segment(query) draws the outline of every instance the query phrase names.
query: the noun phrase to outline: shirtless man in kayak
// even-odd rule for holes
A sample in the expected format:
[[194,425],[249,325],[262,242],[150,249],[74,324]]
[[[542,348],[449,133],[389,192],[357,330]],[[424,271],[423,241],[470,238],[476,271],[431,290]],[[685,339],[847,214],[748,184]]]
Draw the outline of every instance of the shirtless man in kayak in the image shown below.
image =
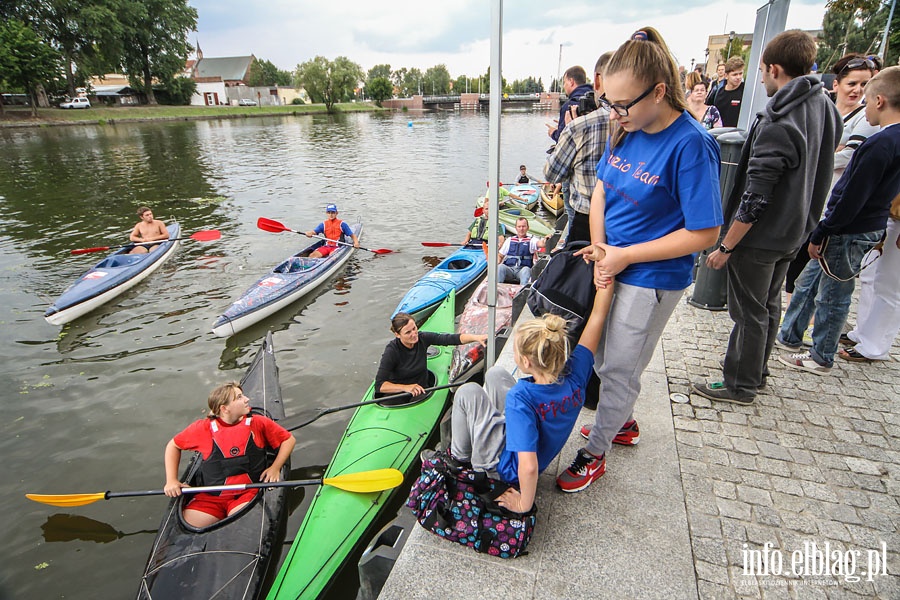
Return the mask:
[[[141,220],[135,226],[131,233],[129,238],[131,242],[143,242],[167,240],[169,236],[167,229],[163,221],[154,219],[151,209],[145,206],[142,206],[137,209],[137,213]],[[160,246],[156,245],[136,245],[129,253],[137,254],[142,253],[147,253],[154,250]]]

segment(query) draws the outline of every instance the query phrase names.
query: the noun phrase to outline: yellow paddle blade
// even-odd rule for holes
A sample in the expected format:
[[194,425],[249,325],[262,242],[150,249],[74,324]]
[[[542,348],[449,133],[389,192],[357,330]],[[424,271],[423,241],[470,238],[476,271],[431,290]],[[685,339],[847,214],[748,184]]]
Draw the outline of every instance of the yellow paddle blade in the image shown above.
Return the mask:
[[362,493],[382,491],[396,487],[403,482],[403,475],[399,470],[391,468],[381,469],[341,475],[323,479],[323,484],[332,486],[346,491]]
[[58,495],[36,494],[26,494],[27,498],[34,501],[45,504],[62,507],[70,507],[81,506],[93,503],[99,500],[105,499],[106,493],[101,491],[100,493],[84,494],[66,494]]

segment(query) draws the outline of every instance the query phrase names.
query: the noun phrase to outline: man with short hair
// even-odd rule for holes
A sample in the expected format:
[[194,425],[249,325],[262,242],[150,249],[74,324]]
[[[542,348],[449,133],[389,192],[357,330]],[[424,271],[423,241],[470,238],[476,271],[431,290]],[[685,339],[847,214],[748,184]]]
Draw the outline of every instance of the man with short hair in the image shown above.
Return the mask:
[[[609,114],[606,109],[598,108],[592,112],[577,118],[573,109],[566,118],[571,119],[561,134],[553,151],[550,155],[544,168],[544,178],[551,183],[570,182],[570,204],[575,212],[569,222],[567,242],[591,240],[589,220],[590,200],[597,182],[596,167],[606,147],[606,140],[608,136]],[[602,72],[613,53],[608,51],[600,57],[595,65],[593,85],[595,96],[599,98],[604,92],[602,77]]]
[[744,91],[744,83],[743,78],[745,63],[738,55],[728,59],[724,65],[725,76],[724,82],[715,93],[707,97],[706,104],[716,106],[721,116],[723,127],[736,127],[739,119],[742,99]]
[[841,118],[834,104],[823,92],[823,84],[814,76],[807,75],[816,57],[816,46],[812,36],[800,30],[789,30],[775,36],[763,50],[760,66],[763,84],[770,99],[765,110],[758,115],[743,146],[733,190],[724,207],[725,222],[731,224],[718,249],[709,254],[706,265],[714,269],[727,268],[729,314],[734,322],[723,364],[723,382],[694,384],[694,391],[707,398],[747,405],[752,404],[759,388],[765,386],[768,373],[767,363],[775,343],[781,312],[781,290],[789,264],[816,224],[830,188],[834,156],[843,128]]
[[531,278],[531,270],[537,258],[537,253],[544,244],[544,240],[532,237],[528,235],[529,224],[527,218],[519,217],[515,224],[516,235],[507,238],[503,243],[499,251],[498,282],[503,283],[518,283],[525,286]]
[[548,134],[555,143],[566,125],[565,117],[571,107],[578,105],[579,99],[587,93],[592,91],[592,87],[587,81],[587,76],[583,67],[579,66],[573,66],[566,70],[563,76],[563,90],[567,97],[567,101],[561,106],[558,120],[554,123],[547,123]]
[[[140,206],[136,211],[141,221],[135,225],[129,237],[130,241],[138,243],[142,242],[159,241],[163,241],[169,239],[169,234],[164,222],[159,220],[155,219],[151,209],[146,206]],[[152,251],[159,247],[159,245],[151,245],[143,243],[134,246],[128,253],[135,254],[147,253]]]
[[337,218],[338,212],[336,204],[328,204],[326,207],[326,220],[315,227],[315,229],[304,233],[308,237],[322,236],[327,240],[321,245],[309,254],[309,258],[321,258],[326,257],[339,248],[338,242],[347,245],[341,241],[344,236],[351,238],[353,247],[359,249],[359,240],[348,224]]

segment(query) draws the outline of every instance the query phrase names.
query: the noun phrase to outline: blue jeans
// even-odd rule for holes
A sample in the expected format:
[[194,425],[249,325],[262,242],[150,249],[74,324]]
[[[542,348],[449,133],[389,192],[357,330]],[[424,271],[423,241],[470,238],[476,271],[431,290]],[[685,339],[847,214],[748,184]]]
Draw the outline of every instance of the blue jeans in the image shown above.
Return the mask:
[[[573,222],[575,217],[575,210],[570,201],[570,183],[564,181],[561,186],[561,192],[563,196],[564,206],[567,216],[567,220],[569,231],[571,231]],[[569,236],[565,242],[571,241],[571,236]]]
[[502,263],[498,265],[498,282],[503,283],[515,283],[517,282],[522,285],[526,285],[529,281],[531,277],[531,267],[523,266],[515,266],[511,267]]
[[811,260],[797,278],[794,291],[779,333],[780,341],[790,345],[799,345],[811,318],[815,315],[815,322],[812,334],[813,344],[809,354],[821,366],[832,367],[838,347],[839,337],[847,318],[855,285],[855,273],[859,271],[863,256],[880,241],[884,230],[865,233],[836,235],[829,236],[823,256],[834,276],[848,281],[839,281],[825,274],[818,260]]

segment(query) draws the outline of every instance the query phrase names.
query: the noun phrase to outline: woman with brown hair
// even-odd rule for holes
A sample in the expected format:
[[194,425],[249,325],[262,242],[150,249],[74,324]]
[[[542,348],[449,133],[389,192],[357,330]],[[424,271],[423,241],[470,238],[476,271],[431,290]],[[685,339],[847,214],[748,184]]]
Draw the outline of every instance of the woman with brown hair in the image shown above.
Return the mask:
[[589,439],[567,470],[557,478],[557,485],[565,492],[576,492],[587,487],[605,472],[605,454],[624,428],[638,434],[633,411],[640,389],[640,380],[668,320],[692,280],[693,254],[715,245],[723,219],[719,188],[719,151],[717,143],[689,113],[675,62],[657,30],[647,27],[638,31],[614,53],[604,72],[604,92],[599,101],[618,126],[597,167],[598,181],[590,202],[591,244],[579,253],[595,262],[595,283],[601,287],[613,285],[615,295],[602,340],[596,355],[595,368],[602,384],[594,426],[581,430]]

